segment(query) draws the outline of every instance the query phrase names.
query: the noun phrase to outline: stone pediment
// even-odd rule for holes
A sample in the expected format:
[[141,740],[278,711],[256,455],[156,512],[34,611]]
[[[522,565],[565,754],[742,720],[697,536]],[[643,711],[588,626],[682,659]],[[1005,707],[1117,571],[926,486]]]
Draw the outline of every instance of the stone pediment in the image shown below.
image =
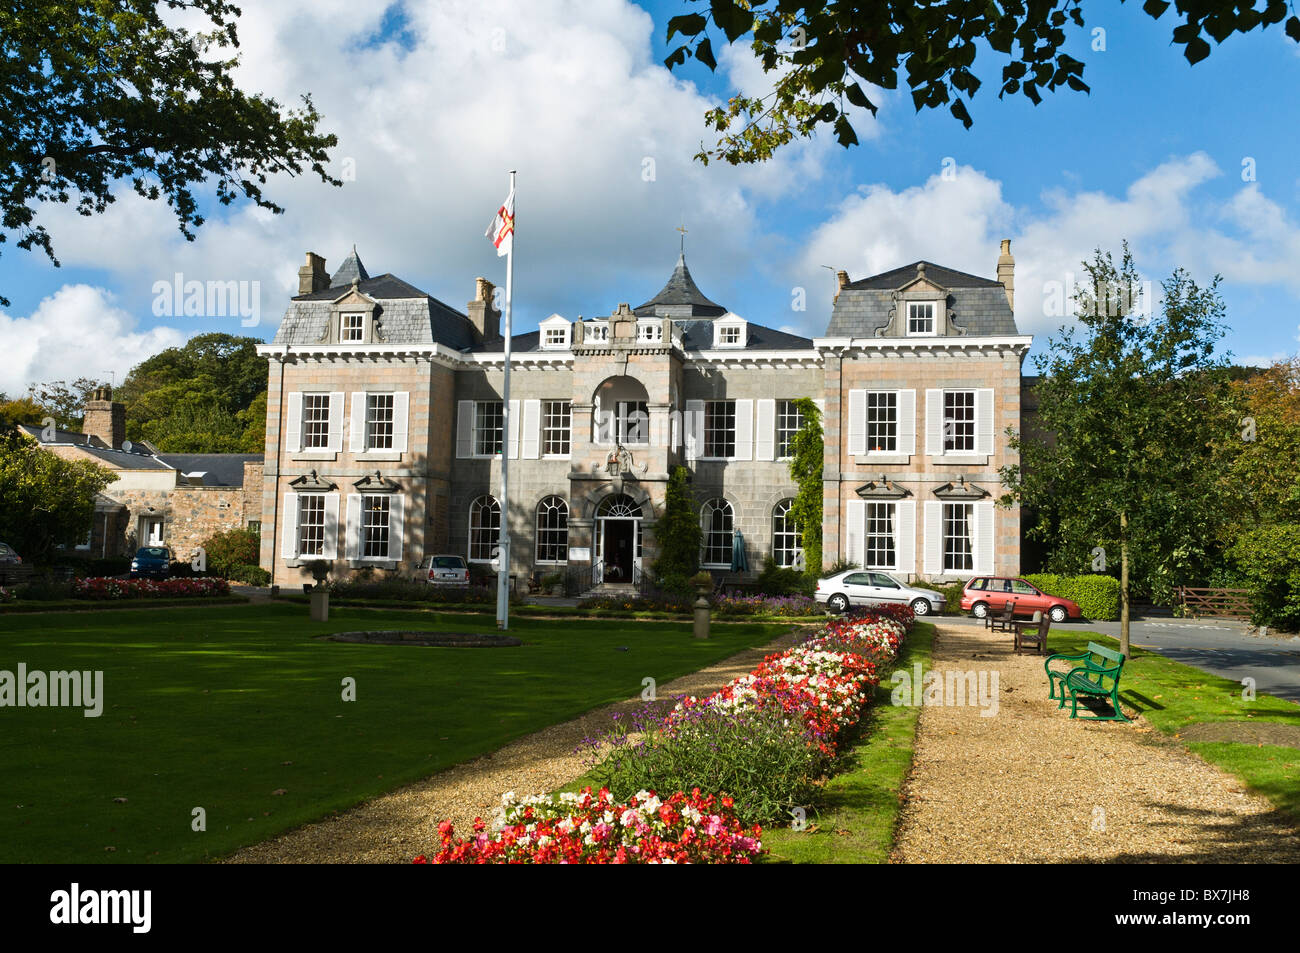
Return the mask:
[[374,474],[370,474],[351,484],[358,492],[366,494],[389,493],[401,492],[400,484],[391,479],[384,477],[380,471],[376,471]]
[[973,484],[967,483],[963,477],[956,482],[950,482],[938,487],[933,491],[935,496],[941,499],[955,501],[978,500],[984,499],[990,495],[987,491]]
[[308,475],[303,475],[289,481],[288,485],[296,492],[329,492],[337,489],[337,485],[327,479],[320,476],[314,468]]
[[883,473],[878,480],[868,482],[857,488],[856,493],[861,498],[869,500],[899,500],[911,495],[910,491],[898,484],[889,480]]

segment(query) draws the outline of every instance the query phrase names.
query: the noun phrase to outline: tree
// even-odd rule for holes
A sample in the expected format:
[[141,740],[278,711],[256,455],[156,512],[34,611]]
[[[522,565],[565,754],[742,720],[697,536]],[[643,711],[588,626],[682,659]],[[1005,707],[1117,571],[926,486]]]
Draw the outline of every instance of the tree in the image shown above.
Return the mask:
[[[40,202],[73,202],[83,216],[104,212],[121,182],[129,180],[136,194],[151,200],[165,199],[176,214],[180,231],[190,241],[203,220],[193,188],[213,179],[218,201],[227,206],[241,196],[276,214],[284,211],[262,193],[269,173],[301,174],[306,165],[325,182],[341,186],[323,167],[337,138],[317,132],[320,117],[306,94],[301,109],[284,109],[276,100],[242,91],[235,83],[238,8],[224,0],[91,0],[73,5],[37,0],[18,0],[0,9],[0,43],[4,96],[0,98],[0,213],[0,243],[16,232],[20,249],[41,248],[57,267],[51,235],[36,219]],[[162,13],[183,9],[202,14],[211,30],[195,32],[165,24]]]
[[111,471],[92,462],[66,460],[40,447],[27,436],[0,426],[0,499],[5,503],[0,509],[0,538],[14,547],[27,561],[38,562],[48,558],[57,544],[74,545],[84,540],[93,515],[95,496],[117,478]]
[[7,401],[0,394],[0,421],[13,425],[21,424],[34,426],[39,425],[47,413],[46,409],[30,396]]
[[819,578],[823,567],[823,482],[825,443],[820,410],[811,398],[800,398],[794,402],[802,422],[800,428],[791,438],[789,472],[798,487],[798,491],[788,514],[799,528],[806,572],[814,579]]
[[181,347],[168,348],[144,360],[131,369],[122,383],[115,391],[116,398],[129,405],[139,400],[147,393],[174,383],[206,379],[219,402],[228,407],[238,409],[247,408],[257,395],[267,389],[267,359],[257,354],[256,347],[263,342],[256,338],[213,332],[194,336]]
[[29,388],[29,400],[40,406],[44,416],[52,417],[60,429],[80,431],[84,420],[84,407],[100,383],[88,378],[78,378],[69,385],[64,380],[35,384]]
[[698,571],[703,535],[701,524],[689,486],[689,472],[685,466],[676,466],[671,472],[665,490],[664,509],[654,528],[660,554],[654,564],[654,571],[661,587],[667,590],[689,590],[687,580]]
[[[977,53],[999,54],[1002,68],[998,97],[1020,93],[1038,105],[1044,92],[1063,86],[1087,93],[1083,63],[1063,51],[1071,34],[1084,30],[1083,0],[1018,0],[996,4],[981,0],[825,0],[819,4],[794,0],[709,0],[708,10],[671,17],[667,27],[667,41],[680,34],[686,42],[672,49],[665,62],[671,69],[693,57],[712,70],[717,68],[709,26],[721,32],[727,44],[748,39],[765,72],[774,76],[774,92],[763,97],[736,96],[706,114],[706,121],[723,135],[717,146],[696,155],[703,163],[717,157],[733,164],[763,161],[796,136],[809,137],[822,123],[831,125],[840,144],[847,147],[859,141],[849,118],[849,106],[877,112],[862,84],[893,90],[905,80],[917,110],[947,106],[952,115],[970,128],[969,102],[982,84],[973,71]],[[1285,23],[1285,35],[1300,42],[1300,19],[1289,13],[1287,0],[1174,0],[1176,13],[1171,38],[1192,65],[1211,54],[1206,36],[1221,44],[1231,35]],[[1146,0],[1141,9],[1158,20],[1172,4],[1166,0]]]
[[1216,561],[1220,487],[1212,449],[1234,422],[1221,363],[1214,355],[1215,342],[1222,336],[1224,306],[1216,290],[1219,278],[1203,289],[1180,268],[1164,283],[1160,313],[1144,298],[1127,244],[1120,265],[1099,250],[1084,266],[1088,278],[1075,297],[1081,336],[1063,327],[1036,362],[1039,372],[1039,434],[1011,434],[1011,446],[1021,453],[1020,465],[1002,468],[1003,506],[1019,501],[1038,510],[1041,518],[1032,530],[1050,544],[1049,566],[1058,572],[1111,571],[1118,555],[1121,589],[1121,651],[1129,652],[1130,595],[1135,590],[1168,599],[1179,582],[1199,577]]

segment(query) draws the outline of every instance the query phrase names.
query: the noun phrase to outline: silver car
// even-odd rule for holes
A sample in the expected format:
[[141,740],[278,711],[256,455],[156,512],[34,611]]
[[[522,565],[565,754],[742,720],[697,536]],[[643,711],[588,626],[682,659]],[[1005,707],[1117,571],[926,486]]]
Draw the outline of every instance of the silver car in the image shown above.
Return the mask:
[[930,589],[909,587],[886,572],[854,569],[839,573],[819,580],[814,595],[817,602],[826,604],[829,609],[841,614],[853,606],[867,606],[889,603],[909,604],[917,617],[944,611],[945,595]]

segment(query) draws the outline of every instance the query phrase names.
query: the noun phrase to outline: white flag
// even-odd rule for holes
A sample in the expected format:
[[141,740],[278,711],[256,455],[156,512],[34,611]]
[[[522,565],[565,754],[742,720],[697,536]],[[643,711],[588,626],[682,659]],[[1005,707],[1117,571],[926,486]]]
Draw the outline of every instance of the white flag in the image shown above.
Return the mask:
[[497,250],[498,257],[508,255],[512,248],[514,231],[514,191],[512,187],[508,197],[498,210],[485,235],[490,238]]

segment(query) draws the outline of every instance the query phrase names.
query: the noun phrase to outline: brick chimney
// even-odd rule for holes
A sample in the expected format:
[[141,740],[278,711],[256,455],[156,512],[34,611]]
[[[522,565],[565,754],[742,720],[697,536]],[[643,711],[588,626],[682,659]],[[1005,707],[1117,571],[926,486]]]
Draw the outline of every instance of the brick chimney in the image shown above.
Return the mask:
[[839,293],[846,287],[849,282],[849,276],[846,270],[840,270],[836,272],[837,290],[832,302],[838,300]]
[[306,252],[306,265],[299,269],[299,295],[303,295],[326,289],[330,286],[330,278],[326,270],[326,262],[324,258],[312,252]]
[[1004,285],[1009,306],[1014,310],[1014,258],[1011,253],[1011,239],[1003,239],[1001,243],[1000,255],[997,261],[997,280]]
[[120,449],[125,439],[125,404],[112,401],[112,388],[108,386],[96,388],[84,409],[83,434],[96,438],[105,446],[112,449]]
[[492,308],[492,300],[495,287],[493,283],[479,276],[476,280],[476,298],[467,304],[467,313],[479,336],[481,341],[490,341],[500,337],[500,312]]

